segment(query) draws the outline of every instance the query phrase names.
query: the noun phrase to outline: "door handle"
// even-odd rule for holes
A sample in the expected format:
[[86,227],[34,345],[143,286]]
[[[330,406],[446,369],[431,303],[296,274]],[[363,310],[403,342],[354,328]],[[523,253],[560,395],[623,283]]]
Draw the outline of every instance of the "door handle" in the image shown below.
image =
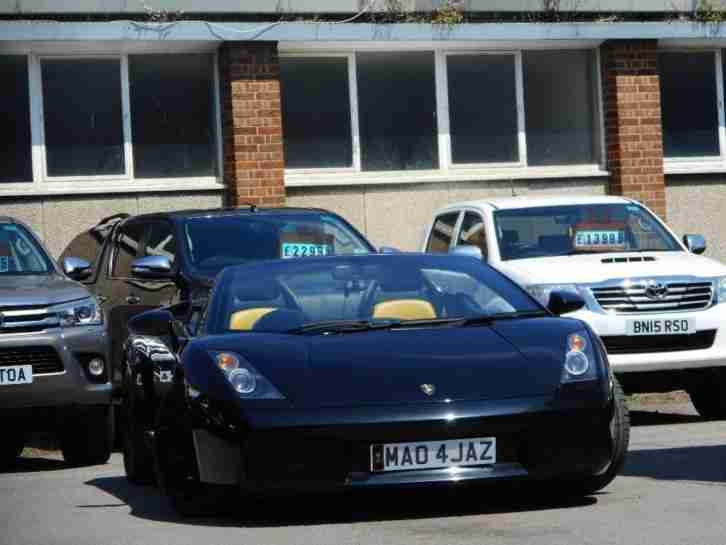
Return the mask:
[[141,298],[137,296],[131,295],[126,297],[126,302],[129,304],[133,305],[138,304],[141,302]]

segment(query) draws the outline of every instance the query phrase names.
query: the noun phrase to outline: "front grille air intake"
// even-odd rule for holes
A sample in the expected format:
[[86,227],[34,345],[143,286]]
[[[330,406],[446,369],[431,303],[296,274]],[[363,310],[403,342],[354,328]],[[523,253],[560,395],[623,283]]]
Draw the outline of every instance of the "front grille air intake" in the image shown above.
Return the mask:
[[624,285],[591,288],[592,294],[602,309],[622,314],[658,312],[689,311],[703,310],[711,305],[713,296],[713,283],[709,281],[703,281],[691,282],[679,281],[677,282],[662,282],[666,289],[665,293],[658,297],[649,296],[647,292],[648,285],[644,282],[636,282]]
[[0,367],[26,365],[32,365],[34,375],[37,375],[62,372],[64,369],[62,362],[56,350],[49,346],[25,346],[27,347],[0,348]]
[[712,347],[716,334],[716,330],[703,330],[691,335],[655,335],[633,336],[605,336],[601,337],[606,349],[607,353],[611,355],[624,354],[653,353],[708,349]]

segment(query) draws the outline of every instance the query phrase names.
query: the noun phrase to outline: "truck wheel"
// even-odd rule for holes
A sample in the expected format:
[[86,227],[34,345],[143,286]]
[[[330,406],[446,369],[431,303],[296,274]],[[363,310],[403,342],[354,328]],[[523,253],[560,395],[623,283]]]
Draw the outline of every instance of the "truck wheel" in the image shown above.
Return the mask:
[[139,421],[140,416],[137,412],[137,400],[133,390],[133,382],[128,371],[124,378],[124,393],[121,408],[123,415],[122,420],[124,428],[122,435],[122,446],[124,467],[128,481],[134,484],[149,484],[154,482],[154,474],[153,457],[150,449],[146,442],[145,431]]
[[622,387],[615,377],[613,377],[613,392],[614,412],[611,424],[611,431],[614,441],[614,451],[611,463],[603,474],[590,476],[578,481],[568,481],[563,483],[562,489],[568,496],[585,496],[590,495],[604,488],[612,482],[621,470],[625,461],[629,443],[630,433],[630,417]]
[[4,434],[2,445],[0,447],[0,468],[5,468],[12,467],[20,456],[24,447],[25,438],[23,432],[14,430],[10,430]]
[[726,418],[726,374],[719,369],[712,374],[710,373],[704,375],[705,380],[688,388],[688,392],[692,402],[699,415],[708,419],[718,420]]
[[114,429],[113,407],[109,405],[90,408],[81,413],[80,421],[69,419],[62,430],[60,438],[62,454],[66,462],[72,466],[80,466],[104,464],[109,460],[113,445]]

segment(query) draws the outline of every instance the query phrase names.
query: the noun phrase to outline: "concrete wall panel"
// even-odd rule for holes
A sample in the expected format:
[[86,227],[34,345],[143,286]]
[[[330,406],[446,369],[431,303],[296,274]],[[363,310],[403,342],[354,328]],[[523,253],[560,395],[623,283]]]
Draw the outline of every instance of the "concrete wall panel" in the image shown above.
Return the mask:
[[13,198],[9,199],[0,199],[0,215],[12,217],[21,221],[28,225],[40,238],[44,238],[43,227],[43,213],[42,206],[39,202],[29,199],[24,199]]
[[204,209],[219,208],[223,206],[223,201],[222,194],[218,192],[202,193],[181,193],[164,193],[145,195],[141,195],[137,198],[138,202],[138,213],[165,212],[186,209]]
[[365,206],[364,191],[358,187],[349,188],[287,188],[287,206],[316,207],[330,210],[342,216],[363,233],[366,229]]

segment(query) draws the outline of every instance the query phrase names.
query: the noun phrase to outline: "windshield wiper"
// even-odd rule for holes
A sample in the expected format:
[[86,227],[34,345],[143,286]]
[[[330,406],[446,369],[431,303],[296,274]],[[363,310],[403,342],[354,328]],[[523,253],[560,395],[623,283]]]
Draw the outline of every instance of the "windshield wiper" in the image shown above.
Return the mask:
[[292,334],[319,333],[348,333],[390,328],[394,326],[398,326],[401,322],[400,320],[378,320],[374,321],[368,320],[333,320],[331,321],[325,321],[309,323],[299,327],[286,330],[285,333]]
[[529,311],[519,311],[477,316],[469,318],[465,318],[461,319],[461,325],[466,326],[485,325],[490,324],[496,321],[505,320],[510,320],[523,319],[535,317],[543,317],[549,314],[544,310],[531,310]]

